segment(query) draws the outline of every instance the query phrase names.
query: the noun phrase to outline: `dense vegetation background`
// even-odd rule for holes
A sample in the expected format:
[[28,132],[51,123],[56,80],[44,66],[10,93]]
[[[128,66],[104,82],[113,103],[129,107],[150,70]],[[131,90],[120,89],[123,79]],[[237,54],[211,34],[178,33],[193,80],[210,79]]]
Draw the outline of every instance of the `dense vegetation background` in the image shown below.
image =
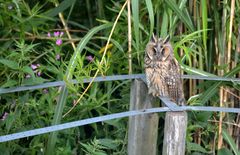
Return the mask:
[[[47,0],[43,1],[31,0],[0,0],[0,87],[5,88],[41,84],[45,82],[52,81],[77,79],[81,83],[82,77],[129,74],[134,73],[143,73],[143,59],[145,46],[153,32],[162,37],[170,34],[175,54],[185,74],[193,74],[207,76],[239,77],[240,29],[240,1],[216,0],[212,1],[204,0],[131,0],[128,6],[125,0],[116,1],[102,0]],[[74,85],[68,82],[67,87],[32,90],[14,93],[1,94],[0,99],[1,128],[0,133],[2,135],[48,126],[54,124],[109,114],[128,110],[129,104],[130,81],[113,81],[115,82],[94,83],[87,89],[87,84]],[[92,154],[96,155],[115,154],[127,154],[127,118],[108,121],[62,131],[58,135],[48,134],[16,140],[0,144],[0,154]],[[230,114],[211,112],[189,112],[186,154],[222,154],[226,155],[237,154],[240,143],[240,119],[239,114]],[[196,105],[234,107],[239,108],[239,83],[196,80],[184,80],[185,93],[189,105]],[[160,114],[159,137],[158,143],[159,147],[159,154],[161,154],[164,114]]]

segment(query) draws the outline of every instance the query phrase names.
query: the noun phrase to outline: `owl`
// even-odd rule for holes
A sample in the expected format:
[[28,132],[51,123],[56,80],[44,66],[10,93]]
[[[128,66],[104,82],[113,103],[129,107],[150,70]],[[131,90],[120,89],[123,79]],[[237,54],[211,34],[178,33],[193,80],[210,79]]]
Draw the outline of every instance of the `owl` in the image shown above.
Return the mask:
[[169,41],[170,37],[168,35],[165,39],[159,38],[157,38],[154,34],[151,38],[151,39],[147,45],[146,46],[145,52],[144,63],[146,78],[148,89],[148,93],[153,95],[154,96],[165,97],[169,97],[171,101],[175,102],[179,105],[183,105],[186,103],[185,102],[181,77],[180,67],[177,61],[174,56],[173,49]]

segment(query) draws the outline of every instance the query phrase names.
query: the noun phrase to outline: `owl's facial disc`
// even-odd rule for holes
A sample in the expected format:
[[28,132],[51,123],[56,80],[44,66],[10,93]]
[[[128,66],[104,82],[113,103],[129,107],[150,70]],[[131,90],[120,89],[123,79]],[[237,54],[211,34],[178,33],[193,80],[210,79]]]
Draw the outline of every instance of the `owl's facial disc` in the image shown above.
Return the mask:
[[152,57],[148,51],[147,54],[149,58],[149,59],[153,60],[153,55]]
[[167,47],[162,48],[161,55],[162,53],[162,60],[164,61],[168,58],[170,54],[170,50],[169,47],[165,46]]

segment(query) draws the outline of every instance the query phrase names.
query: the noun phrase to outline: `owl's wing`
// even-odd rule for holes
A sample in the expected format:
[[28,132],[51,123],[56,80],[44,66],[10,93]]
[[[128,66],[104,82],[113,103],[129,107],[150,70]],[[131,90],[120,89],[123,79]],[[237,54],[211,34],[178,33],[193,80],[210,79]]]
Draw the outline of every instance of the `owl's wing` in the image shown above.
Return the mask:
[[168,93],[170,98],[171,99],[178,104],[185,104],[182,102],[185,102],[184,97],[184,95],[182,85],[181,76],[180,67],[177,61],[178,60],[173,59],[170,63],[172,63],[169,65],[169,69],[167,78],[165,79],[167,84],[168,89]]
[[145,67],[146,80],[148,88],[151,86],[151,80],[153,75],[153,71],[154,71],[152,68],[148,67],[146,69]]

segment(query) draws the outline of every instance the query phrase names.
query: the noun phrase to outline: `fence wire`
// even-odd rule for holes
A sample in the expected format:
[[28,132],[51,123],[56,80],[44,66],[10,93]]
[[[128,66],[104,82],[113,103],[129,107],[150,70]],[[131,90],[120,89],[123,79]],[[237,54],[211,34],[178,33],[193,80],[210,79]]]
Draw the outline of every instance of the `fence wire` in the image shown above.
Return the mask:
[[[3,94],[16,92],[29,90],[40,89],[44,88],[61,86],[66,85],[66,82],[64,81],[57,81],[55,82],[49,82],[37,85],[31,86],[22,86],[11,88],[0,88],[0,94]],[[122,80],[141,79],[145,79],[145,74],[134,74],[130,75],[117,75],[101,77],[96,77],[94,80],[94,82],[114,81],[118,80]],[[204,80],[221,81],[236,82],[240,82],[240,80],[239,78],[235,78],[219,77],[218,76],[214,77],[210,77],[195,75],[182,75],[182,78],[187,79],[199,79]],[[82,81],[72,80],[68,82],[75,84],[80,83],[88,83],[94,78],[83,78]]]
[[[240,113],[240,108],[233,108],[215,107],[193,106],[179,106],[172,102],[171,102],[169,98],[163,97],[159,97],[162,101],[167,107],[154,108],[137,110],[118,113],[106,115],[77,121],[65,123],[37,129],[30,130],[22,132],[0,136],[0,142],[5,142],[22,138],[38,135],[71,128],[85,125],[114,119],[145,114],[172,111],[204,111],[219,112]],[[66,84],[64,81],[59,81],[55,82],[50,82],[38,85],[32,86],[20,86],[20,87],[0,89],[0,94],[16,92],[21,91],[38,89],[51,87],[58,86],[62,86]],[[141,79],[145,81],[145,74],[135,74],[133,75],[120,75],[101,77],[94,78],[94,82],[108,81],[123,80],[137,79]],[[190,79],[195,79],[210,80],[221,81],[240,82],[240,79],[233,78],[217,77],[208,77],[192,75],[183,75],[183,78]],[[86,78],[81,81],[72,80],[71,82],[75,84],[81,82],[85,83],[89,83],[93,78]]]
[[[137,116],[137,115],[154,113],[171,111],[170,108],[166,107],[162,107],[158,108],[144,109],[139,110],[123,112],[119,113],[111,114],[87,119],[65,123],[37,129],[30,130],[22,132],[7,135],[1,136],[0,137],[0,142],[5,142],[22,138],[39,135],[56,131],[58,131],[71,128],[85,125],[94,123],[101,122],[114,119],[132,116]],[[173,110],[178,111],[208,111],[223,112],[236,113],[240,113],[240,109],[238,108],[232,108],[212,107],[192,106],[178,106]]]

